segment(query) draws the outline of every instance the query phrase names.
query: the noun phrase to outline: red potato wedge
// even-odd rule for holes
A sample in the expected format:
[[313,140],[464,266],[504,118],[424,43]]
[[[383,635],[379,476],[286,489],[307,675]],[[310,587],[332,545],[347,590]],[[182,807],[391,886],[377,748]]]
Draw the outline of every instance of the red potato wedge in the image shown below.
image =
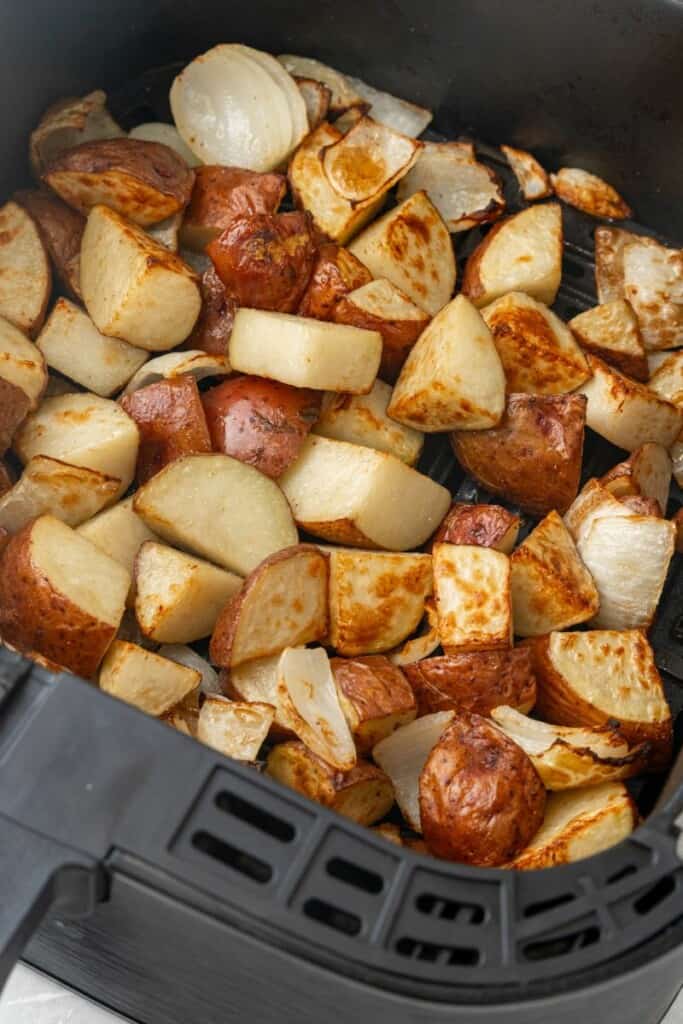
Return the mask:
[[274,716],[270,731],[271,739],[278,740],[291,739],[294,735],[286,723],[280,704],[278,694],[278,666],[280,657],[279,653],[263,658],[254,659],[229,669],[222,669],[218,679],[220,691],[226,696],[238,702],[257,703],[265,703],[274,708]]
[[336,306],[347,295],[370,283],[372,279],[370,272],[361,262],[346,249],[334,243],[327,243],[320,247],[312,274],[298,310],[301,316],[324,320],[333,320]]
[[505,863],[526,847],[543,822],[546,799],[544,786],[530,759],[522,749],[488,720],[478,715],[460,711],[432,750],[420,775],[419,788],[420,812],[423,836],[429,851],[437,857],[482,866],[493,866]]
[[237,703],[218,696],[207,697],[199,712],[197,732],[197,740],[228,757],[248,762],[255,761],[272,725],[274,710],[271,705],[260,703]]
[[300,742],[294,741],[275,746],[268,755],[266,771],[272,778],[311,799],[362,825],[369,826],[378,821],[390,811],[394,801],[393,788],[389,779],[379,768],[361,760],[351,770],[341,771],[329,765]]
[[203,271],[200,284],[202,303],[200,315],[186,343],[190,349],[198,349],[217,356],[227,356],[228,345],[237,307],[235,300],[228,295],[213,266]]
[[121,338],[131,344],[149,351],[167,351],[186,339],[197,321],[201,305],[201,298],[197,279],[193,271],[175,255],[153,240],[140,228],[127,221],[115,211],[101,205],[93,208],[88,218],[81,249],[81,290],[87,310],[98,329],[104,334]]
[[17,454],[24,464],[36,455],[43,455],[77,466],[83,466],[120,480],[119,496],[125,493],[133,479],[139,444],[139,433],[136,425],[117,403],[91,394],[78,393],[45,399],[38,410],[28,417],[16,435],[14,446]]
[[181,243],[185,247],[202,253],[208,244],[224,232],[236,218],[276,214],[286,190],[286,180],[283,175],[274,173],[261,173],[240,168],[211,165],[196,167],[194,185],[190,202],[186,211],[181,231]]
[[169,464],[138,491],[134,501],[134,510],[157,535],[171,545],[181,547],[239,575],[247,575],[269,555],[298,543],[298,535],[288,503],[277,485],[255,469],[227,456],[213,454],[186,456]]
[[424,144],[364,115],[350,128],[342,138],[325,147],[320,154],[324,172],[335,193],[355,204],[369,201],[386,192],[408,173],[421,154]]
[[482,309],[482,316],[492,334],[505,374],[508,391],[535,394],[562,394],[575,390],[589,378],[590,372],[586,359],[568,327],[546,306],[521,292],[511,292]]
[[580,481],[586,411],[586,400],[582,395],[538,396],[518,394],[508,396],[504,416],[498,427],[484,431],[457,431],[449,436],[454,452],[462,467],[490,492],[520,506],[524,511],[541,516],[554,509],[564,512],[576,496]]
[[44,514],[50,514],[71,527],[76,527],[98,513],[115,498],[120,488],[120,481],[99,472],[43,456],[37,456],[29,460],[19,481],[0,498],[0,527],[12,534],[17,532],[33,519]]
[[335,440],[367,447],[393,455],[410,466],[414,466],[421,454],[424,442],[424,434],[391,420],[387,411],[392,392],[391,386],[377,379],[368,395],[356,395],[329,393],[323,397],[321,414],[311,431],[315,434]]
[[311,216],[307,211],[277,214],[257,214],[234,219],[225,230],[205,248],[229,296],[240,306],[290,313],[296,312],[305,292],[314,267],[317,253],[317,239]]
[[28,398],[31,410],[37,409],[44,395],[48,381],[47,368],[43,354],[36,347],[20,330],[7,320],[0,316],[0,378],[21,390]]
[[86,221],[82,215],[68,206],[55,196],[39,190],[26,190],[15,194],[15,201],[25,208],[36,224],[57,275],[73,299],[80,299],[80,248]]
[[657,502],[660,514],[665,514],[667,508],[671,481],[672,464],[670,456],[663,446],[653,443],[647,443],[634,451],[628,459],[614,467],[601,478],[600,482],[611,494],[620,499],[633,496],[653,499]]
[[236,575],[154,541],[145,541],[140,548],[134,562],[135,614],[144,636],[158,643],[177,644],[189,644],[210,635],[224,606],[240,590],[243,580]]
[[309,649],[301,648],[287,648],[283,651],[278,664],[278,702],[283,719],[291,730],[312,751],[339,771],[350,771],[357,763],[357,753],[351,733],[342,709],[327,655],[322,648]]
[[320,392],[296,388],[260,377],[242,376],[224,382],[204,393],[202,401],[213,449],[253,466],[275,480],[296,460],[304,440],[319,415],[321,398]]
[[299,458],[280,479],[280,484],[297,523],[311,534],[326,540],[362,548],[382,548],[393,551],[412,551],[424,543],[444,516],[450,502],[450,494],[447,489],[409,467],[392,455],[359,446],[310,435],[303,444]]
[[405,361],[388,407],[389,416],[406,425],[426,432],[441,432],[451,430],[479,430],[497,425],[505,409],[505,373],[491,333],[478,311],[467,298],[459,294],[439,312],[419,337]]
[[497,222],[467,260],[461,291],[478,307],[482,307],[510,291],[522,292],[550,306],[554,301],[561,281],[563,236],[561,207],[556,203],[547,203],[531,207]]
[[92,677],[116,634],[123,614],[131,577],[124,569],[88,541],[59,520],[49,515],[43,515],[31,522],[10,539],[0,557],[0,636],[21,651],[33,651],[64,668],[84,678]]
[[365,394],[370,391],[379,368],[382,350],[382,338],[378,332],[270,311],[242,308],[236,314],[229,344],[229,358],[232,368],[247,374],[265,377],[297,387]]
[[149,385],[123,397],[120,402],[122,408],[137,425],[140,435],[140,445],[135,476],[142,485],[171,462],[184,456],[211,452],[211,441],[196,381],[190,375],[171,378]]
[[593,618],[599,612],[600,602],[597,587],[582,562],[571,535],[557,512],[553,511],[548,514],[511,555],[511,587],[514,629],[515,634],[523,637],[541,635],[585,622]]
[[100,689],[150,715],[159,716],[167,712],[199,687],[200,676],[199,672],[179,664],[134,644],[118,640],[114,640],[100,668],[99,681]]
[[500,552],[485,547],[437,543],[432,550],[434,581],[439,637],[446,653],[502,649],[512,647],[512,630],[511,575],[510,560]]
[[254,659],[276,654],[285,648],[320,640],[327,632],[327,600],[328,568],[324,555],[314,545],[296,545],[269,556],[249,575],[238,592],[221,611],[212,634],[210,652],[212,664],[231,668]]
[[568,204],[595,217],[615,219],[628,219],[634,212],[614,188],[598,176],[579,168],[562,167],[556,174],[549,175],[556,196]]
[[330,662],[342,708],[360,753],[369,753],[377,743],[400,727],[414,720],[416,716],[416,704],[413,692],[401,670],[381,654],[351,659],[333,658]]
[[304,100],[310,131],[314,130],[327,118],[332,94],[331,89],[322,83],[312,78],[293,75],[294,78]]
[[419,717],[437,712],[463,710],[485,716],[490,715],[493,708],[505,704],[527,714],[533,707],[536,699],[536,683],[530,651],[522,646],[508,650],[453,653],[444,656],[430,657],[402,667],[415,695]]
[[637,807],[623,784],[616,782],[606,782],[599,785],[549,795],[543,823],[527,847],[504,867],[520,870],[536,870],[574,862],[593,856],[621,842],[635,829],[639,822]]
[[625,375],[640,381],[648,381],[648,365],[637,319],[629,303],[622,297],[587,310],[570,320],[568,325],[583,349],[599,357]]
[[10,447],[20,427],[30,412],[31,402],[27,394],[19,387],[0,377],[0,453],[4,454]]
[[23,207],[11,201],[0,207],[0,316],[31,336],[35,335],[42,325],[51,293],[52,283],[51,269],[46,249],[36,223]]
[[523,196],[528,202],[548,197],[553,193],[549,175],[537,160],[529,152],[502,144],[500,148],[511,167]]
[[120,391],[147,360],[149,356],[147,352],[117,338],[107,337],[99,332],[86,313],[67,299],[59,298],[36,341],[36,345],[49,367],[65,375],[88,390],[103,397],[108,397]]
[[647,743],[651,745],[650,765],[654,768],[666,767],[671,757],[672,729],[671,714],[650,645],[641,630],[596,630],[583,632],[556,632],[530,641],[538,688],[535,712],[545,721],[566,726],[605,726],[610,721],[618,721],[620,731],[631,746]]
[[138,139],[118,138],[83,143],[63,153],[48,164],[41,178],[62,200],[82,214],[87,215],[94,206],[103,205],[114,210],[134,223],[146,227],[163,221],[180,211],[188,204],[194,183],[194,173],[174,150],[165,145]]
[[422,554],[404,554],[336,548],[331,548],[325,550],[329,561],[329,643],[340,655],[351,656],[380,653],[390,650],[411,635],[420,623],[425,613],[425,602],[432,592],[432,569],[430,556]]
[[649,350],[660,350],[680,346],[683,342],[683,250],[666,248],[650,240],[638,239],[626,244],[623,254],[624,296],[630,302],[639,321],[645,348]]
[[478,504],[473,505],[457,502],[453,504],[433,538],[432,544],[442,543],[490,547],[505,554],[510,555],[516,543],[520,525],[520,517],[499,505]]
[[84,142],[121,137],[125,134],[106,109],[106,94],[99,89],[80,98],[66,98],[50,106],[45,112],[35,130],[31,133],[29,152],[31,164],[35,176],[39,179],[47,164],[63,153]]
[[132,376],[123,393],[125,397],[138,390],[165,380],[190,377],[198,383],[208,378],[226,376],[232,372],[226,355],[212,355],[201,350],[184,349],[151,358]]
[[397,378],[408,354],[422,332],[429,323],[429,316],[387,279],[377,279],[340,298],[333,311],[333,321],[377,331],[382,335],[383,346],[379,374],[385,381],[394,382]]
[[370,271],[374,277],[388,279],[421,309],[433,316],[451,299],[456,281],[455,259],[448,229],[441,216],[424,191],[418,191],[367,228],[350,244],[349,249]]

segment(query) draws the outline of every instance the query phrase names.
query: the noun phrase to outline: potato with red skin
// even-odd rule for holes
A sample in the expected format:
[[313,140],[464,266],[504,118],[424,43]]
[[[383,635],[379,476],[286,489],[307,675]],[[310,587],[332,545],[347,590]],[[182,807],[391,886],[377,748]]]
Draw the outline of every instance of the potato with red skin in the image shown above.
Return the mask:
[[490,547],[509,555],[516,544],[521,518],[501,506],[490,504],[473,504],[454,502],[431,542],[431,546],[437,543]]
[[525,714],[532,709],[536,700],[536,683],[531,652],[525,646],[508,650],[484,651],[451,654],[428,658],[403,666],[403,671],[415,694],[419,716],[447,710],[464,711],[486,716],[496,707],[506,704]]
[[22,388],[0,377],[0,455],[5,453],[10,447],[16,432],[31,410],[31,401]]
[[299,305],[298,312],[301,316],[324,320],[333,320],[336,306],[349,293],[371,282],[372,276],[369,270],[345,248],[334,243],[327,243],[320,247],[315,265],[307,287]]
[[201,251],[227,228],[236,218],[261,214],[275,214],[286,192],[286,180],[284,176],[276,173],[261,173],[240,168],[214,165],[196,167],[194,187],[181,230],[181,243],[189,249]]
[[510,860],[528,844],[543,822],[546,799],[545,787],[531,761],[521,748],[486,719],[478,715],[460,712],[432,750],[420,776],[420,811],[423,836],[429,850],[436,857],[481,866],[495,866]]
[[308,212],[297,211],[283,214],[256,214],[235,219],[220,236],[211,242],[206,249],[227,292],[240,306],[287,313],[296,312],[312,274],[317,252],[317,243],[312,218]]
[[192,350],[200,350],[213,355],[227,355],[228,345],[237,309],[236,300],[229,296],[214,267],[210,266],[203,274],[200,283],[202,305],[198,320],[183,347]]
[[360,754],[368,751],[397,728],[414,720],[416,716],[416,704],[414,694],[401,669],[391,663],[387,657],[379,655],[350,658],[332,658],[329,663],[334,676],[341,705]]
[[121,407],[137,424],[141,436],[136,469],[136,479],[141,486],[169,463],[185,455],[211,452],[211,441],[196,381],[191,375],[162,380],[136,391],[120,400]]
[[27,190],[16,193],[15,200],[26,209],[35,222],[59,278],[72,297],[80,299],[80,248],[86,220],[82,214],[67,205],[54,195],[38,190]]
[[277,479],[296,459],[305,438],[319,416],[322,393],[296,387],[258,377],[240,376],[223,382],[201,395],[213,449],[252,465],[271,478]]

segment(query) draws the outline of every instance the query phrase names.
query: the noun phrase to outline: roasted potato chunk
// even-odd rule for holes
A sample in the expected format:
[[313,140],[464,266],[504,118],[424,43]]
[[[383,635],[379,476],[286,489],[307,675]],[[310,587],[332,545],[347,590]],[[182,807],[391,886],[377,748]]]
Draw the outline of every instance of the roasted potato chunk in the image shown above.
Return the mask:
[[278,698],[278,667],[280,656],[280,651],[277,654],[244,662],[230,669],[222,669],[219,678],[220,691],[233,700],[250,703],[255,702],[268,704],[274,708],[274,716],[270,731],[271,738],[279,740],[292,738],[293,734],[285,722]]
[[484,504],[473,505],[455,502],[452,506],[433,538],[432,544],[441,543],[489,547],[509,555],[516,544],[521,518],[501,506]]
[[33,172],[38,179],[47,165],[63,153],[84,142],[121,137],[125,134],[106,109],[106,94],[99,89],[81,98],[66,98],[50,106],[45,112],[35,130],[31,133],[29,153]]
[[578,492],[583,448],[586,400],[582,395],[540,396],[513,394],[508,397],[504,416],[499,426],[485,431],[455,431],[450,438],[454,452],[462,467],[494,495],[499,495],[534,515],[543,515],[554,509],[565,512]]
[[[623,254],[626,245],[632,242],[642,241],[640,236],[620,228],[602,225],[597,228],[594,235],[595,247],[595,274],[597,295],[600,303],[612,302],[624,298],[623,279]],[[658,244],[651,240],[647,240],[653,244]]]
[[334,243],[327,243],[320,247],[312,274],[300,304],[298,312],[302,316],[325,320],[333,320],[336,306],[344,297],[370,283],[372,279],[370,272],[361,262],[346,249]]
[[423,144],[367,116],[361,116],[340,139],[333,141],[321,151],[321,160],[323,169],[336,194],[356,204],[369,201],[386,192],[413,167],[423,148]]
[[59,279],[73,298],[80,299],[80,252],[82,237],[86,222],[82,215],[68,206],[55,196],[39,190],[28,190],[15,193],[16,202],[26,209],[35,222]]
[[508,705],[525,714],[533,708],[536,698],[536,683],[530,651],[525,646],[507,650],[454,653],[443,656],[431,657],[403,666],[403,671],[411,686],[416,697],[419,717],[437,712],[462,710],[485,716],[490,715],[492,709],[501,705]]
[[553,193],[548,174],[536,159],[529,152],[502,144],[500,148],[508,161],[524,198],[529,201],[545,198]]
[[335,680],[341,705],[359,752],[368,753],[379,742],[398,728],[414,720],[416,716],[416,706],[414,694],[401,670],[381,655],[351,658],[332,658],[330,664]]
[[7,320],[0,317],[0,378],[19,389],[28,397],[30,410],[36,410],[40,404],[47,386],[48,379],[46,363],[43,355],[20,330]]
[[37,456],[29,460],[21,477],[0,499],[0,527],[10,534],[15,533],[36,517],[45,514],[50,514],[72,527],[76,527],[99,512],[115,498],[120,488],[120,480],[99,472],[43,456]]
[[507,648],[512,646],[512,609],[510,587],[510,560],[500,552],[485,547],[437,543],[432,550],[434,581],[439,637],[446,653]]
[[623,254],[624,296],[632,305],[639,322],[645,348],[649,350],[659,350],[680,346],[683,342],[683,250],[666,248],[648,239],[638,239],[625,246]]
[[198,687],[201,673],[131,643],[115,640],[109,649],[100,669],[99,686],[105,692],[136,707],[149,715],[159,716],[170,710]]
[[634,451],[630,457],[617,465],[601,478],[600,483],[617,498],[638,497],[654,499],[657,503],[661,515],[665,514],[667,508],[670,488],[672,464],[668,452],[660,444],[647,443]]
[[23,207],[11,201],[0,207],[0,316],[31,336],[35,335],[42,325],[51,293],[52,280],[51,269],[46,250],[36,223]]
[[424,435],[391,419],[387,411],[392,392],[391,386],[377,379],[368,395],[356,395],[329,393],[323,398],[321,412],[313,429],[313,433],[336,440],[367,447],[393,455],[412,467],[418,460],[423,447]]
[[187,341],[187,346],[191,349],[198,349],[214,355],[227,356],[228,346],[237,308],[237,302],[228,295],[225,287],[216,273],[215,269],[212,265],[202,275],[200,283],[202,302],[199,317]]
[[4,455],[11,445],[17,432],[29,413],[31,406],[31,402],[27,394],[19,387],[0,377],[0,453]]
[[194,185],[190,202],[185,214],[181,231],[181,241],[184,247],[203,253],[206,246],[225,231],[235,219],[276,213],[286,190],[286,179],[282,175],[274,173],[261,173],[240,168],[214,165],[206,165],[196,168]]
[[[146,542],[156,540],[155,535],[133,510],[133,497],[129,497],[82,523],[77,532],[92,543],[124,568],[133,580],[135,560],[142,545]],[[126,604],[130,607],[134,606],[135,589],[132,581]]]
[[550,174],[552,186],[559,199],[592,216],[614,219],[626,219],[632,215],[632,210],[615,189],[598,176],[579,168],[562,167],[556,174]]
[[230,701],[216,695],[207,697],[199,713],[197,732],[198,740],[228,757],[249,762],[255,761],[261,747],[267,736],[274,717],[274,710],[271,705],[260,703],[241,703]]
[[640,381],[648,381],[648,369],[646,356],[637,319],[629,303],[620,298],[586,310],[569,321],[568,326],[576,337],[583,349],[599,357],[627,376]]

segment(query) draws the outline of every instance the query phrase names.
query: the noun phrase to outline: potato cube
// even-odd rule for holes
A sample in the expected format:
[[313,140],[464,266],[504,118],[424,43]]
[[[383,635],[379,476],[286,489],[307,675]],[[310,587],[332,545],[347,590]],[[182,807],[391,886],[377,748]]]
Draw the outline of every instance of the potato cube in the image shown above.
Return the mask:
[[584,349],[599,357],[624,374],[637,380],[646,381],[648,377],[648,370],[645,349],[642,342],[638,321],[629,303],[621,298],[614,300],[589,309],[570,320],[568,326]]
[[131,643],[115,640],[111,646],[101,666],[99,678],[100,688],[108,694],[126,702],[153,716],[160,716],[172,708],[199,686],[200,673]]
[[274,713],[272,705],[261,703],[240,703],[227,700],[219,696],[209,696],[205,701],[199,713],[197,733],[198,740],[228,757],[249,762],[255,761],[272,724]]
[[45,456],[36,456],[29,461],[19,481],[0,498],[0,528],[14,534],[36,516],[48,513],[74,528],[92,517],[115,498],[120,488],[120,481],[99,472],[78,466],[73,466]]
[[48,383],[48,375],[44,357],[32,342],[14,325],[0,316],[0,378],[24,392],[28,398],[32,410],[36,409],[42,399]]
[[415,466],[423,449],[424,435],[418,431],[397,422],[389,417],[387,410],[392,394],[391,386],[377,379],[368,395],[354,395],[339,393],[330,393],[323,399],[321,415],[311,432],[324,437],[367,447],[393,455],[410,466]]
[[512,646],[512,606],[510,588],[511,578],[510,561],[507,556],[490,548],[439,543],[433,549],[434,586],[441,643],[446,653],[507,648]]

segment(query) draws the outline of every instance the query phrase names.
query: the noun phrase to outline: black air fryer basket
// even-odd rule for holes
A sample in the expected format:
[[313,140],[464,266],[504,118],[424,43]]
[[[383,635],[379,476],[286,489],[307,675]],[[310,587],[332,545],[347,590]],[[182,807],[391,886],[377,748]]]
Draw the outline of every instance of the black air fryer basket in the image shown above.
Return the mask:
[[[464,1024],[657,1024],[683,981],[683,858],[677,851],[683,812],[683,761],[667,782],[652,777],[633,789],[646,821],[623,843],[589,860],[543,872],[484,870],[427,859],[385,841],[66,674],[56,675],[0,649],[0,981],[18,957],[144,1024],[211,1024],[252,1019],[259,1024],[319,1023]],[[673,244],[683,244],[683,5],[674,0],[546,2],[493,0],[279,3],[270,0],[192,5],[163,0],[6,1],[0,8],[0,112],[5,133],[0,161],[0,196],[26,182],[26,136],[49,101],[102,86],[123,125],[168,117],[167,92],[175,65],[219,41],[243,41],[269,50],[308,53],[436,110],[435,129],[446,137],[475,137],[480,155],[504,180],[510,209],[519,206],[518,191],[494,143],[506,142],[533,150],[548,167],[573,164],[602,174],[631,200],[645,231]],[[651,638],[682,739],[683,719],[683,559],[675,560]],[[565,319],[595,303],[592,260],[594,220],[565,207],[566,257],[557,310]],[[430,441],[420,466],[462,500],[486,499],[457,467],[443,437]],[[586,448],[584,476],[600,474],[624,455],[594,436]],[[459,261],[477,242],[477,232],[456,239]],[[683,501],[675,488],[669,514]]]

